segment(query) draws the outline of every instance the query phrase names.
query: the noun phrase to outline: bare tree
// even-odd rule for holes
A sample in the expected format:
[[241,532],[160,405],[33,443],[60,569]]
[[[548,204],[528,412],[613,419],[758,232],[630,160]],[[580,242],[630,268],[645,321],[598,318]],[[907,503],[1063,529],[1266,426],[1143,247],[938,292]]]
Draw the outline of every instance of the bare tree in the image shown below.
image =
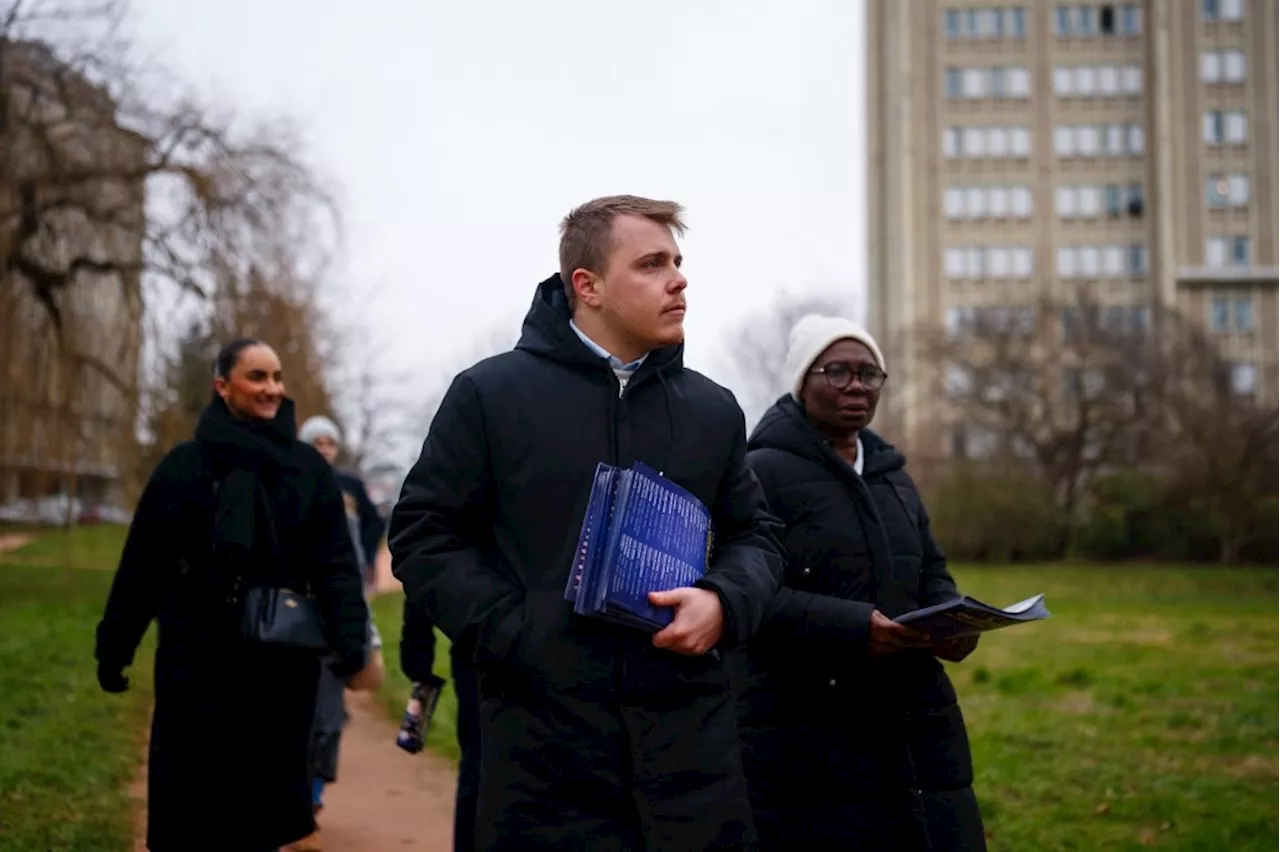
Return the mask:
[[728,373],[734,377],[730,384],[746,416],[748,430],[755,424],[766,409],[788,390],[789,379],[785,372],[785,360],[790,330],[801,317],[811,313],[849,316],[849,301],[831,292],[804,294],[785,293],[776,297],[769,306],[752,312],[739,324],[727,332],[726,341],[730,354]]
[[[1035,304],[975,310],[956,325],[920,335],[924,352],[918,363],[934,365],[933,396],[944,403],[937,408],[952,425],[953,451],[957,455],[1018,457],[1033,465],[1053,488],[1068,517],[1076,510],[1082,494],[1100,470],[1137,464],[1150,454],[1149,439],[1160,423],[1157,373],[1163,370],[1158,341],[1166,329],[1153,327],[1150,311],[1144,308],[1110,310],[1086,299],[1064,302],[1045,299]],[[1174,326],[1171,316],[1162,325]]]
[[[252,278],[316,280],[340,228],[334,209],[318,179],[296,156],[293,136],[283,127],[246,128],[186,97],[174,97],[174,79],[158,71],[158,88],[146,92],[147,74],[127,61],[128,45],[119,35],[126,4],[120,0],[0,0],[0,296],[4,301],[0,414],[6,425],[0,446],[0,468],[31,466],[64,471],[71,477],[63,489],[74,495],[76,471],[86,466],[85,453],[99,448],[98,473],[118,475],[127,447],[133,443],[138,405],[154,396],[142,381],[166,375],[164,364],[139,374],[144,347],[164,356],[176,355],[173,316],[151,316],[156,337],[144,342],[147,305],[172,304],[182,293],[194,297],[197,314],[226,308],[228,281],[243,289]],[[49,375],[22,382],[24,365],[40,363]],[[296,293],[284,297],[293,319],[306,322]]]
[[1249,386],[1236,380],[1235,366],[1224,359],[1218,347],[1202,330],[1188,323],[1168,321],[1151,372],[1159,394],[1161,424],[1159,454],[1172,499],[1190,507],[1217,536],[1221,563],[1238,563],[1243,545],[1268,529],[1274,534],[1278,463],[1277,444],[1280,415],[1274,401],[1257,396]]

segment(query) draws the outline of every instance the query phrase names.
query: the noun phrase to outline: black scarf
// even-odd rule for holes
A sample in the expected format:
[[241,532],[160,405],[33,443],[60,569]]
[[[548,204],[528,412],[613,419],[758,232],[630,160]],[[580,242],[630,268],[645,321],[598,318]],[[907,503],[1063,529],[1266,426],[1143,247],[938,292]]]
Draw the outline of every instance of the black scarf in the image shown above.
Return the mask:
[[235,418],[221,398],[216,395],[202,413],[195,432],[196,440],[222,479],[218,492],[213,528],[214,553],[217,558],[241,570],[261,554],[257,521],[265,521],[267,542],[273,550],[276,546],[269,497],[264,482],[275,480],[287,461],[290,448],[296,437],[294,406],[292,400],[284,399],[275,418],[271,421]]

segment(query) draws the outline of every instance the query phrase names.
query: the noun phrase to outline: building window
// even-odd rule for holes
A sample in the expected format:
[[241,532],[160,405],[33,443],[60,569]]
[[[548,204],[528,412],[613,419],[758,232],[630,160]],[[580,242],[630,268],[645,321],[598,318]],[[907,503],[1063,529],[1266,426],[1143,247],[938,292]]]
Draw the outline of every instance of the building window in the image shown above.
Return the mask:
[[1254,330],[1254,320],[1253,301],[1249,296],[1237,297],[1234,303],[1235,313],[1235,326],[1237,331],[1243,333],[1252,333]]
[[1207,205],[1211,208],[1221,208],[1227,205],[1229,187],[1226,180],[1220,176],[1210,175],[1206,181],[1206,193]]
[[964,97],[972,99],[986,97],[990,92],[990,82],[991,74],[989,69],[975,68],[967,68],[962,71],[962,91]]
[[1136,243],[1128,246],[1127,256],[1128,266],[1128,274],[1133,277],[1141,277],[1146,275],[1148,271],[1148,256],[1146,246]]
[[1228,207],[1238,208],[1247,206],[1251,196],[1251,191],[1249,177],[1241,172],[1227,175],[1219,174],[1210,174],[1206,179],[1206,203],[1209,208],[1218,209]]
[[1230,111],[1225,113],[1225,138],[1227,143],[1233,145],[1243,145],[1247,140],[1247,117],[1243,111]]
[[983,258],[984,252],[982,248],[976,247],[968,247],[965,251],[965,272],[967,277],[971,279],[979,279],[983,277],[984,273]]
[[994,158],[1005,158],[1008,154],[1009,142],[1007,129],[995,127],[996,128],[989,128],[986,135],[986,147],[988,155]]
[[983,188],[977,187],[971,187],[966,190],[965,197],[965,210],[968,218],[982,218],[986,212],[986,193]]
[[943,132],[942,143],[944,155],[949,158],[962,157],[972,159],[987,157],[1000,158],[1027,158],[1030,154],[1030,131],[1024,127],[995,127],[972,126],[963,128],[957,127],[946,128]]
[[1233,392],[1239,395],[1246,396],[1252,395],[1256,392],[1257,380],[1257,368],[1255,364],[1243,362],[1235,362],[1231,368],[1231,384]]
[[960,27],[961,16],[959,11],[953,9],[949,9],[944,12],[944,34],[946,38],[950,40],[959,38],[961,34]]
[[951,68],[947,68],[944,73],[944,89],[946,97],[950,99],[955,99],[961,97],[961,73],[959,69]]
[[1211,237],[1206,240],[1205,249],[1205,264],[1210,267],[1217,268],[1223,267],[1227,265],[1227,239],[1220,237]]
[[1031,150],[1031,138],[1030,131],[1024,127],[1016,127],[1009,130],[1009,148],[1012,155],[1018,158],[1026,158],[1030,156]]
[[1202,131],[1203,139],[1208,145],[1221,145],[1223,137],[1223,115],[1221,111],[1209,111],[1204,114]]
[[1082,217],[1087,218],[1095,218],[1099,215],[1100,209],[1100,199],[1099,188],[1095,186],[1084,186],[1079,188],[1078,193],[1078,206]]
[[1233,174],[1228,177],[1228,201],[1232,207],[1243,207],[1248,204],[1251,195],[1249,177],[1244,174]]
[[1139,218],[1143,215],[1144,207],[1143,187],[1140,183],[1129,184],[1127,195],[1127,211],[1130,216],[1134,218]]
[[1122,82],[1122,89],[1127,94],[1141,94],[1143,89],[1142,78],[1142,71],[1141,66],[1135,64],[1123,66],[1121,70]]
[[1125,253],[1120,246],[1104,246],[1102,250],[1102,274],[1107,277],[1119,277],[1123,275],[1125,270]]
[[1063,97],[1069,96],[1074,93],[1074,75],[1072,69],[1067,66],[1058,66],[1054,68],[1052,79],[1053,90],[1056,95]]
[[1145,132],[1143,126],[1139,124],[1129,124],[1127,128],[1126,138],[1127,142],[1127,152],[1132,155],[1140,155],[1144,153],[1145,149]]
[[1105,97],[1113,97],[1118,95],[1120,91],[1120,86],[1119,82],[1120,72],[1118,67],[1109,65],[1105,65],[1098,68],[1098,89],[1101,95]]
[[1252,258],[1250,237],[1244,236],[1232,236],[1230,237],[1211,237],[1206,240],[1205,247],[1205,262],[1207,266],[1218,268],[1233,266],[1241,267],[1250,265]]
[[1239,21],[1243,19],[1243,0],[1202,0],[1202,16],[1204,20],[1209,22],[1218,21]]
[[1034,254],[1032,249],[1028,247],[1018,247],[1013,250],[1012,255],[1013,274],[1015,278],[1029,279],[1034,273]]
[[1122,211],[1121,190],[1120,185],[1110,184],[1105,187],[1106,209],[1108,217],[1115,218],[1119,217]]
[[1030,190],[1026,187],[1014,187],[1010,193],[1010,202],[1013,218],[1025,219],[1032,215],[1032,198]]
[[944,195],[944,215],[949,219],[957,219],[962,217],[964,212],[964,194],[962,189],[952,187],[946,189]]
[[1068,219],[1074,218],[1076,214],[1076,192],[1074,187],[1066,186],[1059,186],[1055,193],[1055,208],[1057,213],[1061,218]]
[[970,127],[964,129],[963,148],[965,156],[971,158],[980,158],[986,156],[986,142],[988,129],[979,127]]
[[1059,5],[1054,9],[1054,26],[1055,34],[1060,37],[1066,37],[1072,35],[1072,11],[1069,6]]
[[1117,24],[1115,7],[1110,5],[1104,5],[1099,8],[1099,20],[1100,30],[1103,34],[1112,35],[1117,32]]
[[1096,21],[1095,8],[1090,5],[1081,5],[1078,10],[1077,17],[1076,34],[1085,37],[1094,35],[1096,31]]
[[1006,21],[1006,28],[1010,36],[1021,39],[1026,38],[1027,34],[1027,21],[1025,8],[1019,6],[1005,9]]
[[1110,331],[1117,332],[1122,332],[1126,326],[1127,312],[1125,306],[1119,305],[1112,305],[1107,307],[1104,317],[1104,327]]
[[1210,313],[1210,326],[1213,333],[1224,334],[1228,332],[1230,327],[1230,300],[1224,296],[1214,296],[1211,302]]
[[1200,78],[1203,83],[1219,83],[1222,78],[1222,54],[1216,51],[1206,51],[1201,53],[1200,62]]
[[987,250],[986,259],[986,268],[991,278],[1009,278],[1011,268],[1009,248],[1001,247],[994,247]]
[[1092,97],[1097,91],[1097,74],[1096,69],[1092,66],[1084,65],[1075,68],[1075,85],[1076,94],[1084,98]]
[[1149,328],[1150,322],[1150,309],[1145,306],[1134,306],[1131,310],[1130,317],[1131,327],[1134,332],[1140,333],[1144,332]]
[[1058,248],[1057,257],[1057,274],[1063,278],[1071,278],[1075,277],[1077,273],[1076,256],[1077,252],[1075,247],[1067,246]]
[[1247,115],[1242,111],[1209,111],[1204,114],[1203,125],[1203,137],[1205,142],[1213,147],[1225,143],[1233,145],[1242,145],[1247,142],[1248,128]]
[[963,249],[957,248],[949,248],[945,250],[944,261],[944,273],[948,279],[958,279],[964,277],[965,263],[965,258]]
[[1097,154],[1099,149],[1098,128],[1092,125],[1084,125],[1076,127],[1076,150],[1082,156],[1093,156]]
[[1140,35],[1142,32],[1142,11],[1140,6],[1135,3],[1125,3],[1121,9],[1121,18],[1120,33],[1127,35]]
[[1009,201],[1009,197],[1011,190],[1003,187],[993,187],[988,190],[987,208],[992,218],[1001,219],[1008,217],[1010,208]]
[[1248,266],[1251,261],[1251,241],[1249,237],[1243,236],[1237,236],[1232,238],[1231,246],[1232,250],[1231,260],[1233,265],[1238,266]]
[[961,150],[960,142],[961,136],[960,129],[953,127],[949,127],[944,129],[942,136],[942,148],[944,156],[948,158],[955,158],[960,156]]
[[1125,139],[1124,128],[1120,125],[1106,125],[1104,128],[1104,145],[1107,154],[1114,156],[1119,156],[1125,153]]
[[1206,84],[1229,83],[1241,83],[1245,81],[1246,75],[1246,62],[1244,53],[1237,50],[1207,51],[1201,53],[1200,69],[1201,79]]
[[1244,81],[1246,76],[1246,64],[1244,52],[1232,50],[1223,53],[1223,75],[1226,82],[1233,83],[1239,83]]

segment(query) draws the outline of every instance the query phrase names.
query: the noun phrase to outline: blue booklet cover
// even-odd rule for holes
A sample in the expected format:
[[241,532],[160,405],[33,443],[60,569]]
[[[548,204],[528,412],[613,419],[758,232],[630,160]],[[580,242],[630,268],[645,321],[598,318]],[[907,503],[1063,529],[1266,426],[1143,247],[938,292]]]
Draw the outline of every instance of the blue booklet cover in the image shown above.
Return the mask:
[[564,596],[578,614],[652,632],[668,625],[674,616],[672,608],[655,606],[648,601],[648,593],[691,585],[706,573],[714,538],[710,512],[695,496],[641,462],[623,471],[602,463],[597,468]]
[[996,608],[970,597],[959,598],[904,614],[894,620],[900,623],[909,625],[925,632],[935,641],[939,641],[967,636],[1020,624],[1046,619],[1050,614],[1044,603],[1044,594],[1039,594],[1003,608]]

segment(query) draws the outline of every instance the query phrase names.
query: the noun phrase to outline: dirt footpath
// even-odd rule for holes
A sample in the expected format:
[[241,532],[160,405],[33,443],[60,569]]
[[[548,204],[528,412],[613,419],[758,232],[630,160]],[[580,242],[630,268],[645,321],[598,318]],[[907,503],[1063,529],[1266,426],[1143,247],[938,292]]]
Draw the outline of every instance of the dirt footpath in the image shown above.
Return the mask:
[[382,707],[370,695],[348,693],[350,720],[342,738],[338,781],[326,790],[325,807],[318,818],[325,852],[392,852],[396,850],[419,850],[423,852],[447,852],[452,849],[453,804],[456,787],[456,767],[452,762],[428,752],[411,756],[394,745],[395,729]]

